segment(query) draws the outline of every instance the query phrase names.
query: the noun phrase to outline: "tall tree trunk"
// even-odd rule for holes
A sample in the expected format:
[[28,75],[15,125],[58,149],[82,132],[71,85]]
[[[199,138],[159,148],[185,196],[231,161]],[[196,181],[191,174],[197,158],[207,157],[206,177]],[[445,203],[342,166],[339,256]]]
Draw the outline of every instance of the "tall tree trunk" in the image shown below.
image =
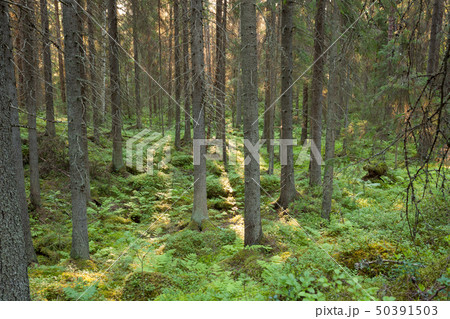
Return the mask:
[[110,49],[109,54],[111,90],[112,120],[113,155],[112,162],[114,172],[119,170],[124,166],[122,148],[122,122],[121,107],[120,86],[119,77],[120,79],[119,66],[119,56],[117,16],[117,5],[116,0],[108,0],[108,13],[110,41]]
[[11,37],[8,4],[0,1],[0,118],[0,232],[0,301],[30,300],[30,297],[25,246],[23,232],[21,225],[21,215],[16,213],[20,205],[16,179],[18,178],[15,163],[17,159],[13,148],[18,146],[13,144],[12,117],[12,105],[17,108],[17,101],[15,96],[11,96],[12,88],[15,84]]
[[[173,6],[169,4],[169,21],[168,38],[169,46],[168,44],[169,49],[168,56],[169,54],[168,63],[168,75],[167,79],[168,83],[168,92],[172,97],[173,95],[173,58]],[[174,116],[172,105],[172,98],[168,96],[167,98],[168,102],[168,110],[167,125],[170,129]]]
[[267,29],[266,69],[265,105],[264,122],[264,138],[267,139],[266,144],[267,150],[269,157],[268,175],[272,175],[274,166],[274,146],[271,141],[274,137],[274,125],[275,107],[272,105],[275,97],[276,86],[275,79],[275,71],[273,65],[275,62],[275,54],[274,49],[276,45],[276,19],[275,2],[271,1],[268,1],[268,6]]
[[[97,75],[98,69],[97,71],[98,64],[97,55],[97,51],[95,45],[95,28],[94,23],[91,18],[87,18],[88,30],[89,67],[90,79],[90,87],[92,103],[93,119],[93,135],[95,143],[99,144],[100,109],[99,102],[99,95],[98,88],[99,84],[99,79]],[[87,1],[87,11],[90,16],[94,15],[93,9],[95,3],[92,1]]]
[[[191,44],[193,75],[193,91],[192,100],[194,124],[194,143],[205,139],[205,119],[204,114],[205,110],[204,65],[203,19],[203,0],[191,0]],[[202,144],[197,152],[194,146],[194,199],[192,216],[192,220],[200,229],[204,223],[208,218],[206,187],[206,159],[204,155],[206,154],[206,147]]]
[[28,114],[28,136],[29,154],[30,176],[30,197],[31,203],[34,208],[39,208],[41,205],[40,191],[39,174],[38,144],[37,138],[36,115],[37,111],[36,98],[36,89],[37,85],[36,80],[36,74],[38,70],[35,51],[36,50],[35,41],[36,37],[35,28],[35,8],[33,0],[23,0],[23,4],[28,8],[22,12],[24,12],[23,28],[24,32],[24,84],[25,102]]
[[142,128],[141,116],[141,112],[142,108],[141,108],[140,85],[140,77],[139,56],[138,33],[138,19],[139,5],[138,0],[132,0],[133,26],[133,39],[134,61],[134,72],[135,78],[134,76],[135,91],[136,125],[138,129]]
[[[340,63],[338,60],[338,44],[334,44],[330,49],[329,68],[328,101],[326,137],[325,156],[325,166],[323,192],[322,207],[321,217],[325,219],[330,220],[333,186],[333,174],[334,166],[336,113],[338,109],[338,104],[340,100],[340,88],[338,79],[340,78]],[[338,3],[338,1],[334,0],[332,2],[332,17],[330,25],[333,26],[332,31],[331,41],[332,43],[339,37],[340,13]]]
[[46,117],[46,134],[52,137],[56,135],[55,128],[54,116],[53,93],[52,73],[51,52],[51,47],[49,27],[49,22],[47,4],[47,0],[40,0],[41,25],[43,36],[43,61],[44,75],[45,85],[44,83],[45,91]]
[[107,50],[108,52],[107,45],[107,38],[106,29],[108,28],[107,9],[107,4],[106,0],[101,2],[102,16],[103,26],[102,30],[101,49],[101,84],[100,88],[101,110],[101,123],[104,124],[107,111],[107,105],[106,101],[107,95]]
[[221,0],[216,2],[216,72],[215,87],[217,131],[216,137],[222,141],[222,149],[224,166],[227,170],[226,136],[225,105],[225,91],[226,87],[225,85],[226,77],[225,73],[226,69],[226,30],[227,8],[227,0]]
[[287,0],[282,2],[282,36],[281,40],[282,44],[281,61],[281,122],[282,126],[281,135],[281,143],[286,144],[285,146],[280,144],[281,172],[281,176],[280,183],[281,187],[279,203],[282,208],[287,208],[294,199],[296,195],[294,173],[294,166],[293,145],[289,142],[293,140],[292,116],[293,101],[292,82],[293,60],[292,53],[292,41],[293,23],[292,21],[294,0]]
[[175,99],[177,103],[176,105],[175,120],[175,147],[177,150],[180,149],[181,143],[181,114],[180,103],[181,91],[182,87],[181,68],[181,53],[180,34],[179,27],[180,23],[179,12],[179,0],[174,0],[173,10],[174,12],[174,44],[175,54],[174,58],[175,66]]
[[[313,75],[311,89],[312,93],[311,102],[311,114],[310,118],[311,124],[311,134],[313,146],[317,147],[318,151],[321,152],[322,120],[322,95],[323,75],[324,57],[322,56],[325,49],[324,46],[324,26],[325,4],[325,0],[316,0],[316,7],[315,30],[314,49],[314,58]],[[314,152],[311,152],[310,163],[310,186],[318,186],[321,182],[321,167],[320,159],[315,158]]]
[[302,113],[302,122],[301,139],[300,144],[303,145],[306,140],[308,136],[308,112],[309,108],[308,99],[308,85],[307,81],[304,81],[303,86],[303,92]]
[[432,23],[431,26],[429,46],[428,56],[427,73],[430,76],[434,75],[437,71],[439,66],[439,50],[441,39],[442,24],[444,8],[444,0],[434,0],[433,5]]
[[[161,19],[162,21],[161,12],[161,0],[158,0],[158,34],[159,56],[159,82],[161,85],[162,81],[162,47],[161,28]],[[158,107],[160,119],[160,122],[162,134],[164,137],[164,118],[163,114],[162,97],[162,91],[160,87],[158,90]]]
[[185,121],[184,130],[184,137],[183,137],[185,146],[191,142],[191,120],[190,97],[191,86],[190,83],[190,78],[189,74],[191,73],[189,62],[190,61],[189,56],[189,0],[181,0],[182,5],[183,19],[182,37],[183,47],[183,55],[184,93],[184,117]]
[[[10,72],[11,73],[7,79],[6,83],[8,91],[7,97],[10,99],[12,107],[11,106],[12,133],[12,142],[14,163],[18,200],[18,208],[21,221],[24,238],[26,259],[28,264],[37,263],[37,257],[33,246],[29,220],[28,204],[26,195],[24,171],[23,163],[22,144],[20,129],[19,115],[17,93],[15,81],[15,76],[14,67],[7,62],[6,65]],[[7,49],[12,50],[13,46],[8,42],[11,41],[9,34],[9,27],[5,37],[1,44],[7,45]],[[6,59],[11,56],[9,52],[1,56]],[[3,10],[2,12],[2,19],[3,17]],[[2,21],[6,23],[8,21]]]
[[83,122],[84,122],[83,115],[84,109],[82,97],[82,71],[83,57],[80,53],[82,49],[82,22],[81,18],[82,12],[74,0],[68,0],[63,6],[63,20],[65,47],[65,65],[67,72],[66,80],[67,82],[67,103],[68,125],[69,149],[71,201],[72,205],[72,242],[71,257],[74,259],[89,259],[89,244],[87,224],[87,206],[89,183],[89,173],[86,164],[88,155],[84,147],[80,147],[85,137]]
[[62,39],[61,34],[61,27],[59,9],[59,0],[54,0],[55,15],[56,21],[56,42],[58,46],[58,52],[59,78],[60,90],[61,98],[64,104],[66,101],[65,77],[64,65],[62,41],[60,40]]
[[[243,0],[241,3],[241,44],[242,50],[241,54],[242,62],[242,80],[243,84],[242,103],[245,107],[244,118],[244,140],[253,146],[259,143],[258,112],[258,92],[257,69],[257,51],[256,18],[256,4],[255,0]],[[244,217],[245,230],[244,237],[244,246],[259,244],[262,237],[262,231],[260,211],[260,178],[259,153],[253,155],[247,145],[244,149],[244,158],[251,160],[245,165],[245,184]]]

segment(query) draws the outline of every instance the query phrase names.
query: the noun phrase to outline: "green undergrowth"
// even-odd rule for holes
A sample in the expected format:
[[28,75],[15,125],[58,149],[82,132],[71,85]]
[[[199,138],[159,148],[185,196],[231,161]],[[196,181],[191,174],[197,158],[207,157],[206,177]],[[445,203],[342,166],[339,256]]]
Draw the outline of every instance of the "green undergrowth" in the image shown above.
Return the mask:
[[[259,246],[243,249],[244,184],[242,147],[238,146],[237,165],[230,165],[226,171],[220,161],[207,161],[207,187],[210,227],[201,231],[189,229],[193,197],[193,176],[192,153],[187,147],[173,153],[167,167],[155,170],[153,176],[131,170],[115,173],[110,172],[111,144],[103,135],[98,145],[89,140],[92,197],[94,201],[89,204],[88,215],[91,260],[81,263],[70,260],[71,230],[69,184],[66,155],[60,148],[65,134],[64,127],[57,127],[60,139],[54,146],[60,170],[48,169],[42,180],[43,209],[32,212],[32,234],[40,264],[31,266],[29,271],[32,299],[37,300],[373,300],[424,300],[435,294],[434,300],[446,300],[449,278],[448,257],[448,197],[426,195],[422,202],[424,219],[418,236],[412,241],[404,214],[405,188],[408,177],[404,167],[392,168],[392,157],[385,158],[391,178],[376,180],[364,180],[364,163],[349,166],[352,159],[348,156],[338,157],[336,165],[331,220],[328,224],[320,218],[321,190],[308,187],[308,162],[300,163],[295,168],[296,186],[300,196],[286,212],[280,212],[273,205],[279,195],[280,162],[276,161],[274,175],[267,175],[267,154],[265,148],[261,148],[261,216],[264,235]],[[362,157],[368,151],[361,147],[364,139],[352,151],[360,150]],[[239,140],[242,134],[230,130],[230,135]],[[53,148],[49,146],[44,151],[51,154]],[[161,158],[162,148],[154,157]],[[298,153],[301,147],[295,146],[294,153]],[[337,155],[342,145],[337,143]]]

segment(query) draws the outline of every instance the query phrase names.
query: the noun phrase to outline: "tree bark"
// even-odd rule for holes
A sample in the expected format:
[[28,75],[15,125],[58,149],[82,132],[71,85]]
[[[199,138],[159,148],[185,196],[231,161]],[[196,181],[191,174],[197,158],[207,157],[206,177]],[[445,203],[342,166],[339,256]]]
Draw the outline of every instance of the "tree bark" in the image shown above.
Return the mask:
[[442,24],[444,8],[444,0],[434,0],[433,5],[432,22],[431,26],[428,56],[427,72],[428,76],[433,76],[437,72],[439,65],[439,50],[441,39]]
[[[280,182],[281,188],[279,202],[280,206],[286,209],[295,198],[296,195],[294,173],[294,166],[293,145],[289,142],[293,139],[292,116],[293,101],[292,82],[293,61],[292,52],[292,42],[293,24],[292,19],[294,2],[291,0],[287,0],[282,2],[282,36],[281,40],[282,44],[281,61],[281,122],[282,126],[281,133],[281,142],[287,142],[286,147],[280,147],[281,169],[281,177]],[[287,152],[284,155],[283,149]],[[286,159],[285,163],[282,162]]]
[[[89,18],[87,19],[88,31],[89,66],[90,74],[90,87],[92,103],[93,119],[93,135],[95,143],[99,143],[100,112],[99,111],[100,106],[98,105],[99,97],[98,87],[100,83],[97,74],[98,61],[97,58],[97,51],[95,45],[95,28],[93,20]],[[87,11],[92,17],[94,14],[93,10],[94,5],[94,1],[87,1]]]
[[308,83],[305,81],[303,84],[303,88],[302,117],[302,122],[301,139],[300,144],[303,145],[306,140],[308,136],[308,112],[309,108],[308,99]]
[[62,46],[61,27],[59,9],[59,0],[54,0],[55,13],[56,19],[56,42],[58,46],[58,53],[59,77],[60,91],[62,102],[65,103],[66,101],[65,77],[64,65],[63,54],[62,56],[63,48]]
[[[194,141],[205,140],[205,118],[204,114],[205,110],[204,65],[203,21],[203,0],[191,0],[191,35],[192,33],[191,43],[193,74],[193,91],[192,100],[194,124]],[[204,155],[206,154],[206,148],[203,144],[198,152],[194,151],[194,199],[192,216],[192,220],[200,229],[205,221],[208,220],[206,185],[206,159]]]
[[226,123],[225,118],[226,114],[225,109],[225,93],[226,87],[225,83],[226,79],[226,31],[227,9],[227,0],[217,1],[216,16],[216,73],[215,86],[216,106],[217,132],[216,137],[222,141],[222,151],[224,167],[227,169],[226,134]]
[[33,208],[39,208],[41,205],[40,191],[39,170],[38,145],[37,137],[36,116],[37,109],[36,92],[37,85],[36,80],[36,75],[38,68],[35,51],[36,50],[35,41],[36,37],[35,28],[35,16],[34,12],[35,8],[33,0],[23,0],[23,4],[29,9],[23,11],[24,13],[23,27],[24,33],[24,82],[25,104],[27,108],[28,116],[28,135],[29,155],[30,177],[30,200]]
[[265,105],[264,122],[264,137],[267,141],[266,142],[267,151],[269,156],[269,161],[268,174],[273,175],[274,159],[274,145],[270,142],[274,137],[274,123],[275,109],[273,103],[275,96],[276,83],[275,82],[275,71],[273,65],[275,62],[275,54],[274,49],[277,42],[275,38],[276,36],[276,18],[275,3],[272,1],[268,1],[269,10],[267,20],[267,32],[266,69]]
[[117,14],[117,5],[116,0],[108,0],[108,15],[109,25],[110,45],[109,57],[110,69],[110,78],[112,114],[112,130],[113,146],[112,167],[114,171],[118,171],[124,166],[122,148],[122,123],[121,104],[120,89],[119,56]]
[[[258,92],[257,69],[257,51],[256,18],[256,4],[255,0],[243,0],[241,3],[241,38],[242,80],[243,84],[242,101],[242,105],[245,106],[244,119],[244,141],[253,145],[259,144],[258,113]],[[245,227],[244,242],[245,246],[259,244],[262,237],[262,232],[260,210],[260,177],[259,154],[254,155],[250,152],[249,148],[244,146],[244,158],[250,161],[245,165],[245,178],[244,223]]]
[[[20,132],[20,128],[18,104],[14,67],[11,67],[9,77],[12,81],[7,80],[8,92],[8,96],[11,100],[12,106],[11,110],[12,130],[12,137],[13,153],[15,173],[17,190],[19,215],[20,214],[23,233],[24,237],[26,260],[28,264],[37,263],[37,257],[33,245],[30,227],[28,205],[26,195],[25,180],[23,163],[22,142]],[[9,39],[5,38],[6,43],[11,51],[13,46],[8,43]],[[8,58],[9,54],[6,54],[1,56]],[[7,61],[7,65],[9,69],[9,65]]]
[[15,167],[16,161],[14,149],[18,145],[13,145],[12,116],[12,105],[17,108],[17,99],[11,95],[11,89],[15,84],[9,16],[8,4],[0,1],[0,57],[0,111],[0,155],[0,301],[30,300],[26,253],[20,214],[16,214],[20,206],[16,180],[18,176]]
[[56,135],[54,117],[53,93],[52,74],[51,52],[50,49],[51,43],[50,41],[49,22],[47,4],[47,0],[40,0],[41,25],[43,36],[43,61],[44,75],[45,85],[44,83],[45,91],[46,117],[46,134],[53,137]]
[[180,23],[179,12],[179,0],[174,0],[173,6],[174,18],[174,47],[175,51],[174,55],[175,69],[175,99],[177,103],[176,105],[175,118],[175,147],[178,151],[181,146],[181,112],[180,103],[181,91],[182,87],[181,66],[181,55],[180,34],[179,27]]
[[80,53],[82,46],[82,26],[81,15],[83,14],[81,10],[74,0],[68,0],[63,6],[63,23],[65,46],[65,65],[67,72],[66,80],[67,82],[67,103],[68,125],[71,197],[72,209],[72,242],[71,257],[74,259],[89,259],[89,244],[87,224],[87,206],[89,183],[89,173],[86,164],[88,156],[84,147],[82,147],[84,138],[83,115],[84,109],[82,97],[82,71],[83,57]]
[[142,112],[140,90],[140,77],[139,56],[138,33],[138,25],[139,5],[138,0],[132,0],[131,5],[132,5],[133,23],[133,35],[134,69],[135,98],[136,124],[137,128],[140,129],[142,128],[141,113]]
[[183,58],[184,90],[184,113],[185,111],[184,120],[184,136],[183,138],[185,146],[191,143],[191,122],[190,93],[191,89],[190,78],[191,68],[189,64],[190,63],[189,54],[189,0],[181,0],[183,16],[182,40],[183,44]]
[[[325,4],[325,0],[316,0],[316,7],[315,30],[314,49],[314,58],[313,75],[311,88],[312,92],[311,103],[311,114],[310,118],[311,124],[311,132],[312,142],[319,151],[321,151],[322,121],[322,96],[323,74],[324,57],[322,56],[324,51],[324,26]],[[321,168],[319,160],[314,157],[314,152],[311,152],[310,163],[310,186],[318,186],[321,182]]]
[[[325,166],[323,192],[322,207],[321,217],[330,221],[333,187],[333,174],[334,166],[336,119],[336,114],[338,107],[338,102],[340,99],[340,85],[339,87],[340,70],[338,58],[338,44],[335,44],[330,48],[328,92],[328,101],[326,137],[325,156]],[[331,41],[333,43],[339,35],[339,17],[340,13],[337,0],[332,0],[332,18],[330,24],[333,27]]]

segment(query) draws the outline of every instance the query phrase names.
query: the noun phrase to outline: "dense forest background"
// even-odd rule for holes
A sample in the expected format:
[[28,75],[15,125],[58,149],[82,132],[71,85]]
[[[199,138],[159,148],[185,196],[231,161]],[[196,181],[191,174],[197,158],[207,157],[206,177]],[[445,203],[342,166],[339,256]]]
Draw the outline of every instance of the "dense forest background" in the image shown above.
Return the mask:
[[0,0],[0,300],[447,300],[449,280],[449,105],[450,3],[446,0],[282,0],[169,0]]

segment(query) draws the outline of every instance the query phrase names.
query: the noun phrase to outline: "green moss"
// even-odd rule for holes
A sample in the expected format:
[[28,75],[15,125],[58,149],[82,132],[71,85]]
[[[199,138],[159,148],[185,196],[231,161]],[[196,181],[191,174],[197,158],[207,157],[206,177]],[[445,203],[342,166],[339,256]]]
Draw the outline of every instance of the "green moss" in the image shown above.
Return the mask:
[[225,186],[221,183],[220,179],[214,176],[208,176],[206,179],[207,193],[207,197],[210,198],[216,198],[221,196],[223,197],[227,197],[228,195],[228,191],[223,187]]
[[162,294],[164,288],[169,288],[175,285],[173,281],[169,276],[158,272],[140,272],[138,273],[133,273],[127,277],[123,290],[121,299],[127,301],[148,301],[153,300],[161,294]]
[[238,278],[240,274],[245,274],[252,278],[256,279],[260,279],[263,271],[263,267],[256,261],[260,260],[264,260],[264,256],[260,251],[252,249],[244,249],[239,251],[231,257],[227,259],[222,262],[225,267],[231,268],[233,277]]
[[223,246],[233,244],[236,238],[235,232],[227,229],[223,230],[213,226],[211,222],[205,220],[202,225],[203,232],[198,232],[198,227],[195,223],[191,223],[187,228],[175,234],[168,238],[165,249],[168,250],[174,250],[174,257],[182,257],[190,254],[205,255],[216,252]]

